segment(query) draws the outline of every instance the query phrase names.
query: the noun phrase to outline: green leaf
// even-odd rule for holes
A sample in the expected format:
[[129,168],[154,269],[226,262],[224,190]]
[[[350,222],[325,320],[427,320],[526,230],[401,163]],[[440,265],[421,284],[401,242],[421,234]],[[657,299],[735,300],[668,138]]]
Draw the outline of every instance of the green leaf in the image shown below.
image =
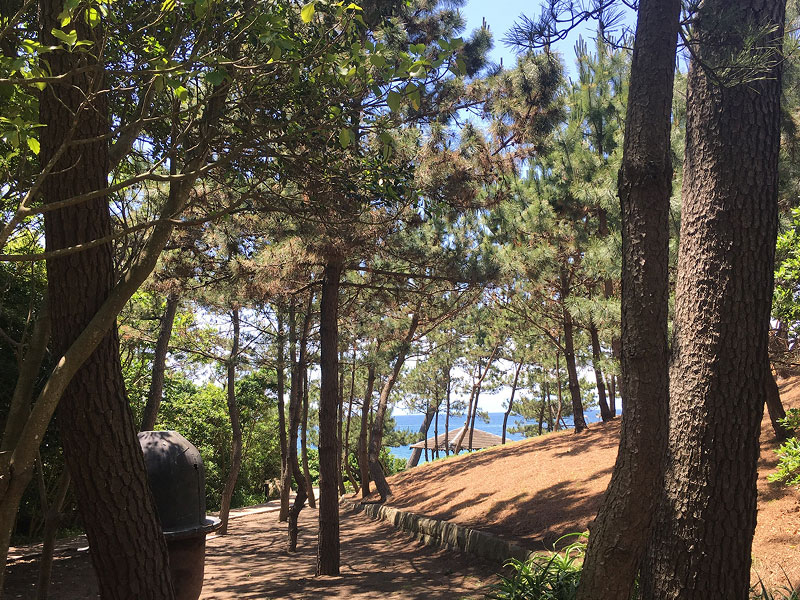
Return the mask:
[[467,71],[466,63],[465,62],[462,58],[458,58],[456,61],[457,66],[461,75],[466,75]]
[[205,78],[210,84],[214,86],[218,86],[222,84],[225,79],[228,75],[227,71],[223,68],[219,68],[205,74]]
[[370,56],[370,60],[371,64],[378,68],[382,68],[386,65],[386,61],[384,57],[380,55],[374,54]]
[[32,152],[36,155],[38,155],[40,151],[40,145],[39,141],[35,138],[28,137],[26,140],[28,146]]
[[85,13],[86,17],[85,17],[88,24],[93,28],[100,24],[101,17],[100,13],[97,9],[93,8],[89,8]]
[[349,3],[345,8],[345,10],[350,10],[363,11],[363,9],[358,5],[354,3]]
[[390,91],[387,96],[387,104],[392,111],[395,112],[399,109],[400,103],[402,98],[400,94],[395,91]]
[[176,6],[176,0],[163,0],[162,4],[161,5],[161,11],[164,12],[170,12],[174,10]]
[[70,46],[74,46],[77,41],[77,33],[74,29],[67,33],[58,29],[54,28],[50,31],[52,35],[66,44]]
[[315,11],[315,6],[316,2],[312,1],[304,7],[301,11],[301,18],[304,23],[309,23],[312,19],[314,15]]
[[352,140],[352,135],[350,129],[346,128],[342,128],[339,133],[339,142],[342,148],[347,148],[350,144]]
[[189,98],[189,93],[187,89],[183,86],[178,86],[180,87],[175,88],[174,91],[179,100],[183,101]]

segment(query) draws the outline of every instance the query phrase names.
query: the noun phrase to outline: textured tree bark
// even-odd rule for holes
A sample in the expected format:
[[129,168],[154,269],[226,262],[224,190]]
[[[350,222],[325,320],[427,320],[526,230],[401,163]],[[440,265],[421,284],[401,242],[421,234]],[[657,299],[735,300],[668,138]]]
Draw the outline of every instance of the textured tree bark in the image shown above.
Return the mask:
[[628,600],[651,527],[653,510],[660,491],[663,453],[665,448],[669,389],[667,324],[668,314],[668,217],[672,170],[670,156],[670,121],[680,0],[642,0],[639,9],[628,101],[622,165],[619,176],[619,190],[623,219],[622,332],[622,375],[625,394],[619,451],[610,483],[591,531],[578,594],[578,600]]
[[563,309],[564,356],[568,374],[568,384],[573,412],[573,421],[575,433],[580,433],[588,428],[584,416],[579,380],[578,376],[574,348],[573,322],[571,314],[565,305]]
[[167,298],[165,312],[162,317],[155,349],[153,363],[153,372],[147,400],[142,419],[140,431],[150,431],[154,429],[163,395],[163,391],[165,375],[165,365],[175,318],[180,298],[177,294],[170,293]]
[[[769,49],[781,51],[785,5],[782,0],[704,0],[693,26],[694,58],[688,74],[687,119],[680,243],[675,304],[673,355],[670,367],[669,459],[664,476],[664,489],[641,577],[642,597],[655,599],[748,598],[752,539],[756,523],[757,492],[756,487],[760,429],[768,371],[768,333],[773,285],[774,253],[776,239],[781,72],[782,56],[769,54]],[[726,70],[708,71],[708,65],[725,65],[742,48],[763,66],[745,82],[719,80]],[[630,403],[630,388],[625,386],[625,406]]]
[[337,443],[338,377],[338,299],[340,282],[343,266],[341,259],[330,259],[325,266],[323,276],[320,315],[320,357],[321,383],[319,407],[319,469],[320,473],[319,530],[317,561],[317,575],[339,575],[340,562],[339,515],[337,487],[338,471]]
[[361,418],[361,428],[359,434],[358,458],[361,481],[361,492],[362,498],[366,498],[370,493],[370,481],[368,451],[368,435],[369,425],[368,420],[371,406],[376,374],[376,369],[374,363],[369,363],[368,368],[367,385],[362,405]]
[[407,332],[399,348],[392,371],[382,387],[377,408],[372,425],[368,448],[368,459],[370,475],[383,501],[392,494],[379,460],[382,444],[383,424],[390,394],[399,375],[410,348],[419,323],[419,314],[416,310],[413,315]]
[[[506,440],[507,424],[509,416],[512,411],[514,398],[518,383],[519,374],[523,365],[521,361],[516,368],[508,406],[506,411],[505,411],[502,429],[501,444],[505,444]],[[541,436],[541,419],[540,424],[539,432]]]
[[[75,375],[63,394],[59,407],[59,423],[65,459],[72,477],[91,550],[91,555],[102,598],[173,598],[167,551],[146,478],[143,458],[125,391],[121,369],[116,328],[112,327]],[[45,55],[53,76],[65,75],[61,82],[49,84],[40,97],[41,146],[40,161],[45,164],[63,149],[54,169],[41,188],[46,204],[107,188],[109,166],[107,100],[98,92],[104,88],[102,68],[91,58],[95,51],[80,52],[54,51]],[[48,287],[53,347],[59,357],[69,348],[105,301],[115,282],[112,247],[108,244],[47,261]],[[46,249],[50,251],[97,239],[112,232],[107,197],[101,196],[75,206],[45,213]],[[63,4],[60,0],[39,0],[43,44],[56,45],[51,29],[58,27]],[[89,29],[81,15],[73,20],[80,39],[94,39],[101,34],[99,28]],[[88,67],[83,73],[75,74],[80,66]],[[82,143],[61,147],[82,139]]]
[[595,375],[596,385],[598,393],[598,397],[602,420],[606,422],[614,418],[607,401],[606,392],[602,369],[600,365],[601,355],[599,336],[597,328],[594,322],[590,322],[589,328],[592,346],[593,362],[593,368]]
[[343,447],[344,449],[343,436],[344,406],[344,372],[340,370],[338,396],[339,400],[338,404],[337,415],[338,428],[337,435],[337,442],[336,446],[338,466],[337,469],[337,482],[340,496],[342,496],[347,492],[344,486],[343,467]]
[[222,494],[220,512],[221,527],[218,531],[218,535],[226,535],[232,498],[241,467],[243,446],[243,441],[240,414],[240,408],[237,401],[235,388],[236,376],[236,368],[238,360],[240,331],[239,308],[235,307],[231,313],[233,329],[231,350],[227,365],[227,405],[232,431],[232,460],[230,470]]

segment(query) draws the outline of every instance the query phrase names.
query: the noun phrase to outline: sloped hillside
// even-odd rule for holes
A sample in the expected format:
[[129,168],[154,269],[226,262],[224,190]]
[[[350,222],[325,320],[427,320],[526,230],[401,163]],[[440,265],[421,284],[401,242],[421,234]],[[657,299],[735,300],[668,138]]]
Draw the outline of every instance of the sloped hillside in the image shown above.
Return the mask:
[[[401,509],[449,520],[515,540],[534,550],[548,548],[562,535],[587,529],[597,510],[611,473],[616,455],[619,430],[619,420],[608,424],[595,424],[587,434],[576,436],[569,430],[426,464],[394,476],[389,481],[394,492],[388,504]],[[774,451],[776,445],[769,421],[765,416],[762,425],[762,449],[759,479],[759,516],[753,551],[754,578],[758,575],[773,585],[785,584],[783,569],[796,584],[800,584],[800,491],[767,481],[766,476],[774,471],[777,461]],[[786,407],[800,407],[800,377],[783,382],[781,392]]]

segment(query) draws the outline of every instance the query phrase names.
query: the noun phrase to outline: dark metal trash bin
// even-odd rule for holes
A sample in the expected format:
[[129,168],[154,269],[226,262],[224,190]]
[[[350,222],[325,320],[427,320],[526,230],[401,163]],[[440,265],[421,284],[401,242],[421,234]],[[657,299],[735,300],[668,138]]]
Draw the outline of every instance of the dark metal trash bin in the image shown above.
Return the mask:
[[218,528],[220,524],[219,519],[206,516],[204,465],[198,449],[176,431],[146,431],[138,434],[140,444],[143,451],[150,489],[154,497],[160,521],[168,546],[170,567],[176,600],[195,600],[199,597],[203,583],[206,534]]

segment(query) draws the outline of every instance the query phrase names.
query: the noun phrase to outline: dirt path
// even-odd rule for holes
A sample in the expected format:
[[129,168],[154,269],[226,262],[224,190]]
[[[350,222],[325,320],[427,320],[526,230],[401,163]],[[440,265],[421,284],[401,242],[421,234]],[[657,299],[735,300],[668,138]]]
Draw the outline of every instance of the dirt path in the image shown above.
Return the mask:
[[[273,503],[258,511],[250,510],[231,521],[228,537],[209,537],[207,545],[206,572],[202,600],[276,600],[280,599],[303,600],[337,598],[371,600],[377,597],[394,600],[427,600],[431,598],[482,599],[488,586],[496,581],[497,566],[455,553],[432,549],[412,540],[406,535],[387,525],[343,509],[341,515],[341,537],[342,575],[338,577],[315,577],[316,557],[317,511],[306,508],[301,514],[298,553],[292,557],[285,552],[286,526],[277,522],[277,506]],[[76,550],[78,543],[64,549],[54,562],[51,597],[60,600],[97,599],[96,583],[87,552]],[[8,566],[5,599],[26,600],[34,598],[38,561],[36,557],[18,557],[25,552],[17,551],[18,558]]]

